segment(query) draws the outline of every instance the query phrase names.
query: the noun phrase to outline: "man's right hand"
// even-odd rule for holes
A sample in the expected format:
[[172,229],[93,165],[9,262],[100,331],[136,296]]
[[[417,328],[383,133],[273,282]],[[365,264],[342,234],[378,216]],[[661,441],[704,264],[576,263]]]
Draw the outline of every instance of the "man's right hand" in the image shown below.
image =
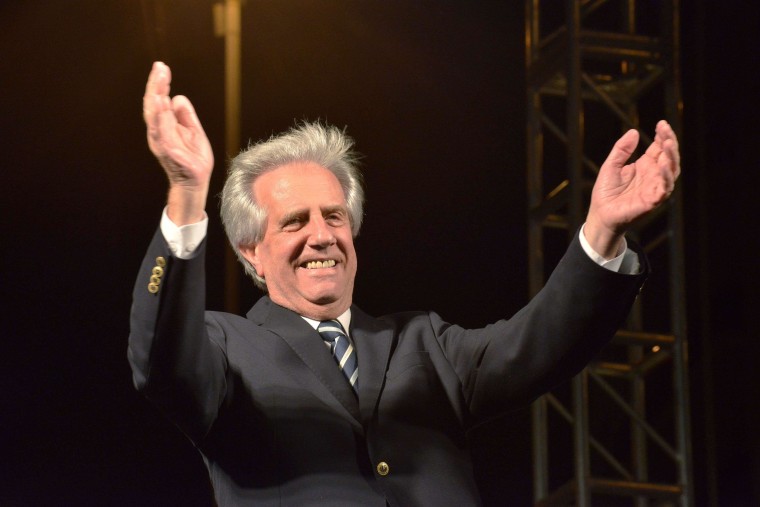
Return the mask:
[[171,70],[168,66],[161,62],[155,62],[149,76],[143,100],[143,113],[147,128],[148,145],[166,173],[170,183],[167,212],[172,222],[179,226],[197,222],[203,219],[210,178],[214,161],[211,146],[192,105],[187,97],[181,96],[170,97]]

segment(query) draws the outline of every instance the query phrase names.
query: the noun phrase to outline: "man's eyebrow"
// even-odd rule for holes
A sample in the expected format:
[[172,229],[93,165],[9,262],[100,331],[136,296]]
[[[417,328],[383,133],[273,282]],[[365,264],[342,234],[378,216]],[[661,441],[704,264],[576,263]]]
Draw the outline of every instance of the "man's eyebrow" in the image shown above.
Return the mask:
[[294,220],[301,219],[305,218],[308,214],[308,209],[298,209],[289,212],[283,215],[280,220],[278,224],[282,225],[286,224]]
[[345,206],[339,205],[335,205],[333,206],[329,206],[321,207],[321,212],[322,210],[323,215],[328,215],[334,213],[347,214],[347,210]]

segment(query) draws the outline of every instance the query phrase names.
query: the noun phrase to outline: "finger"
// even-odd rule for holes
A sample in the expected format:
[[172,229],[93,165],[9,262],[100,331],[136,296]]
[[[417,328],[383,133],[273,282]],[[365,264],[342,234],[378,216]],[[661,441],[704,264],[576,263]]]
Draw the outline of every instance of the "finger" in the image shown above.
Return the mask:
[[148,117],[156,112],[153,108],[155,105],[154,96],[168,96],[170,92],[171,72],[169,67],[161,62],[154,62],[146,84],[145,93],[143,99],[143,111],[144,117],[148,122]]
[[176,116],[178,123],[192,130],[203,132],[203,128],[192,104],[188,98],[179,94],[172,99],[172,107]]
[[657,124],[655,130],[656,134],[653,142],[647,149],[645,154],[657,161],[660,155],[665,148],[665,143],[669,141],[675,143],[674,148],[675,149],[668,154],[677,166],[680,162],[679,160],[677,139],[672,127],[664,120],[660,120]]
[[637,130],[632,129],[627,132],[616,142],[606,160],[604,166],[610,165],[619,169],[623,167],[633,153],[639,141],[639,134]]
[[663,144],[667,137],[667,129],[663,128],[663,121],[659,121],[657,125],[655,131],[655,136],[653,141],[647,148],[645,155],[652,158],[656,162],[663,150]]
[[156,105],[157,113],[153,115],[152,121],[148,125],[148,135],[156,144],[159,151],[162,152],[168,148],[176,144],[176,129],[177,122],[174,112],[171,107],[170,99],[165,96],[156,96]]
[[656,138],[647,148],[644,155],[650,157],[656,164],[658,161],[663,152],[663,146],[661,140]]
[[168,95],[170,91],[171,73],[170,68],[162,62],[157,61],[153,64],[146,86],[145,94],[155,94]]
[[148,134],[149,138],[156,139],[160,137],[162,131],[165,130],[167,120],[172,120],[166,116],[173,117],[170,99],[166,96],[154,95],[145,99],[146,106],[145,121],[148,128]]
[[674,170],[673,160],[668,156],[667,152],[663,152],[663,153],[658,161],[659,172],[663,180],[663,185],[665,193],[664,198],[670,195],[674,189],[675,183],[677,176],[677,171]]
[[680,176],[681,169],[680,168],[680,155],[678,149],[678,145],[676,139],[668,139],[663,146],[663,153],[662,157],[667,159],[669,172],[671,172],[675,180]]
[[660,120],[656,125],[656,129],[655,142],[657,142],[662,146],[666,141],[671,140],[676,144],[676,148],[677,150],[678,142],[677,137],[674,131],[668,122],[664,120]]
[[680,151],[679,142],[677,137],[672,129],[668,125],[669,133],[668,138],[663,142],[664,149],[668,151],[669,156],[674,164],[676,172],[677,172],[676,177],[678,177],[678,173],[680,173]]
[[674,138],[675,134],[672,128],[669,123],[665,120],[660,120],[656,125],[655,131],[657,136],[659,136],[664,140],[668,138]]
[[664,120],[660,120],[656,127],[656,131],[655,142],[659,143],[660,148],[670,160],[670,170],[674,175],[677,179],[680,174],[680,156],[678,139],[674,131],[668,122]]

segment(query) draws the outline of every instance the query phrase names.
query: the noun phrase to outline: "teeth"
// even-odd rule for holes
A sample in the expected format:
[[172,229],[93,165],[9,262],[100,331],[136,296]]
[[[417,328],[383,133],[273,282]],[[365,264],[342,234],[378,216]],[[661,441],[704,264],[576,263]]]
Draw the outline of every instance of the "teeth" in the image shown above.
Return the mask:
[[333,267],[335,266],[336,262],[335,260],[326,260],[324,261],[311,261],[306,264],[306,269],[317,269]]

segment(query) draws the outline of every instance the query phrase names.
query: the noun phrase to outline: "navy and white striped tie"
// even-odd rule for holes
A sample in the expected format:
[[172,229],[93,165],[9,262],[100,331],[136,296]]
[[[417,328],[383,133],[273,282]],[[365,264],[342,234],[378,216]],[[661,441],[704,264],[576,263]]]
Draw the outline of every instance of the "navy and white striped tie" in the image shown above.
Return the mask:
[[358,368],[356,351],[350,342],[341,324],[336,320],[321,322],[318,327],[318,331],[325,342],[329,343],[331,347],[331,352],[338,363],[343,373],[350,383],[354,390],[358,390]]

